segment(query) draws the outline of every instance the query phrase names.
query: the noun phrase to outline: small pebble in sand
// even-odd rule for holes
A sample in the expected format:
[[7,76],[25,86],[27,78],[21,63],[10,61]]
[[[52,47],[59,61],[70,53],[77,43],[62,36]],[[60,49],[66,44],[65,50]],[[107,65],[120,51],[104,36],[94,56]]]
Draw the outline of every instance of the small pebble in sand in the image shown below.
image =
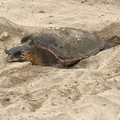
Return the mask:
[[51,22],[47,23],[50,24],[54,24]]
[[55,16],[52,15],[49,16],[50,18]]
[[0,41],[2,41],[6,40],[9,36],[8,32],[4,31],[0,34]]
[[41,13],[47,13],[45,11],[41,10],[37,12]]

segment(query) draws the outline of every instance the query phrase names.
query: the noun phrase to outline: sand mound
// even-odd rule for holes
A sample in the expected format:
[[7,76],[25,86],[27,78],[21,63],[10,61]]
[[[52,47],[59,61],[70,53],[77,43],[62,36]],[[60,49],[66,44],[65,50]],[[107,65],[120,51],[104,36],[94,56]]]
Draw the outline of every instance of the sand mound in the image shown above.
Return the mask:
[[[120,70],[119,72],[120,66],[120,55],[119,53],[120,49],[120,45],[113,48],[103,51],[96,55],[82,61],[73,68],[69,69],[60,69],[52,67],[33,66],[29,63],[26,62],[22,63],[7,63],[5,57],[4,51],[5,47],[10,47],[20,43],[20,39],[24,34],[28,33],[26,26],[24,28],[5,19],[1,17],[0,22],[0,31],[8,33],[9,36],[7,37],[4,36],[4,39],[0,41],[1,48],[0,55],[1,66],[0,69],[0,117],[1,120],[35,120],[85,120],[120,120]],[[32,28],[29,28],[29,32],[33,30]]]
[[112,23],[106,27],[102,29],[102,30],[98,32],[98,35],[102,37],[106,42],[113,46],[120,45],[120,23],[118,22],[114,23]]

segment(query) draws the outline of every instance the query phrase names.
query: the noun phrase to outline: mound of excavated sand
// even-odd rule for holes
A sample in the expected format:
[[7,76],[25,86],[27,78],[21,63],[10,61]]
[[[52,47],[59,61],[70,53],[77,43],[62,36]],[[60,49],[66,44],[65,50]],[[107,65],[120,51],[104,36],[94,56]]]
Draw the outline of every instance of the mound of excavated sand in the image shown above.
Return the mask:
[[102,37],[107,43],[113,46],[120,45],[120,23],[118,22],[114,23],[112,23],[98,32],[98,35]]
[[[20,44],[20,40],[23,35],[33,30],[33,28],[29,27],[22,27],[9,21],[4,18],[0,18],[0,27],[1,35],[4,39],[1,38],[0,45],[1,50],[0,53],[0,60],[1,64],[0,69],[0,119],[3,120],[48,120],[109,120],[120,120],[120,56],[119,52],[120,50],[120,46],[115,47],[101,52],[96,55],[82,61],[72,68],[68,69],[64,69],[51,67],[33,66],[29,63],[26,62],[22,63],[10,63],[6,62],[6,57],[3,50],[7,47],[11,47],[15,45]],[[39,28],[35,28],[36,31]]]

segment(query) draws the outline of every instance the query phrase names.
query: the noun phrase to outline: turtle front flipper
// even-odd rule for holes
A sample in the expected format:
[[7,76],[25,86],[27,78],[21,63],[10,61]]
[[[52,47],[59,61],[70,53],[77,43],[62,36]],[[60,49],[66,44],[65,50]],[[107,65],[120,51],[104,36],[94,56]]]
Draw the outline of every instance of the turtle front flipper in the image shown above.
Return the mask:
[[39,45],[40,46],[36,46],[36,56],[34,56],[35,60],[34,58],[34,63],[32,63],[37,65],[52,66],[56,66],[57,65],[66,67],[70,67],[77,63],[81,60],[85,58],[80,58],[70,59],[66,58],[68,59],[64,58],[62,58],[63,56],[60,58],[60,56],[57,56],[53,51],[49,49]]
[[81,60],[85,58],[76,58],[74,59],[67,59],[65,60],[59,59],[59,62],[64,66],[71,67],[76,64]]
[[36,45],[35,50],[34,60],[33,64],[38,65],[49,66],[53,66],[61,63],[59,63],[59,59],[50,49],[40,46],[41,45],[37,46]]

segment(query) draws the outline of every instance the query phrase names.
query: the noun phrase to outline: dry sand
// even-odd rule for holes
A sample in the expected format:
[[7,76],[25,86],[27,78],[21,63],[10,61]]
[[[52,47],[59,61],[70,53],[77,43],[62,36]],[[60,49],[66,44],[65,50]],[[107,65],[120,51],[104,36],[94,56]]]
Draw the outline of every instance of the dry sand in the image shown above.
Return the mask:
[[0,2],[0,66],[0,120],[120,120],[120,46],[115,47],[101,52],[96,55],[84,60],[77,64],[74,68],[68,69],[63,69],[51,67],[33,66],[29,62],[19,63],[8,63],[6,60],[6,56],[4,52],[4,48],[9,48],[18,44],[20,44],[20,39],[25,35],[29,33],[43,29],[47,29],[49,27],[59,27],[64,26],[92,30],[98,31],[98,34],[105,40],[114,42],[114,40],[118,42],[113,44],[119,44],[120,38],[120,25],[119,21],[120,15],[119,0],[51,0],[5,0],[2,2]]

